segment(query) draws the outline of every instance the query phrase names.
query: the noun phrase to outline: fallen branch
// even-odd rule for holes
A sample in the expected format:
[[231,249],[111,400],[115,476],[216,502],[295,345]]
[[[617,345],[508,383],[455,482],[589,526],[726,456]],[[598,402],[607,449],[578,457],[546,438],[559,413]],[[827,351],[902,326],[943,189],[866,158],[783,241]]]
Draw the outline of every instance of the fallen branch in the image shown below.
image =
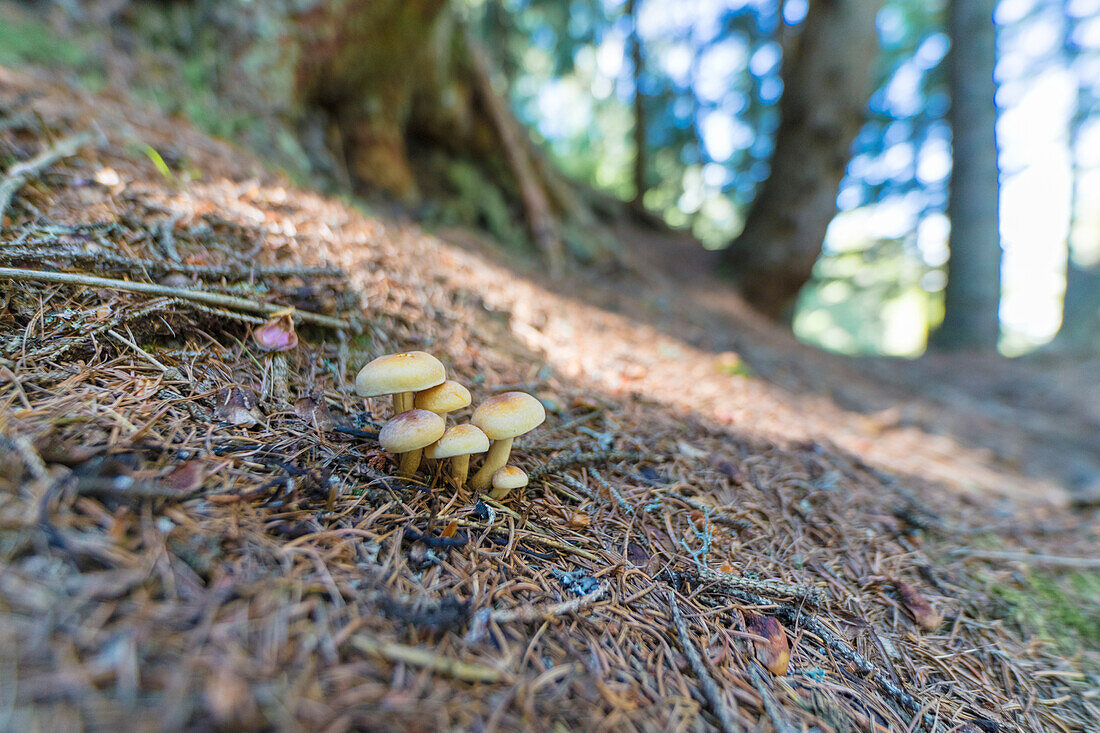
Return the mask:
[[532,162],[523,143],[523,132],[516,123],[503,98],[492,86],[488,53],[467,29],[465,40],[469,49],[476,89],[490,120],[495,128],[506,160],[518,184],[521,200],[532,237],[543,255],[551,278],[557,278],[562,274],[564,263],[564,249],[557,222],[549,201],[538,179]]
[[32,177],[40,175],[42,171],[63,159],[75,155],[78,150],[92,140],[91,133],[82,133],[62,139],[30,160],[14,164],[0,183],[0,222],[13,197],[26,183]]
[[1100,569],[1100,558],[1083,558],[1012,552],[972,550],[960,547],[949,554],[968,560],[1018,562],[1025,564],[1049,567],[1058,567],[1078,569]]
[[10,262],[23,261],[43,262],[50,261],[84,262],[94,264],[97,270],[114,270],[122,272],[164,274],[174,272],[199,277],[222,278],[230,280],[243,280],[252,277],[339,277],[345,274],[341,268],[333,266],[277,266],[201,265],[132,258],[110,252],[97,252],[74,249],[50,249],[35,247],[9,247],[0,252],[0,261]]
[[475,613],[473,622],[465,639],[474,644],[482,638],[489,623],[523,622],[528,623],[571,614],[593,604],[605,595],[608,586],[600,585],[596,590],[577,598],[549,605],[511,609],[482,609]]
[[[721,592],[757,606],[768,606],[772,608],[772,613],[791,628],[801,627],[813,636],[802,636],[804,641],[816,636],[831,653],[849,663],[890,698],[910,713],[920,715],[923,723],[930,730],[936,730],[937,718],[913,696],[892,680],[873,663],[834,634],[811,614],[797,606],[777,602],[767,597],[752,592],[728,589]],[[686,576],[679,573],[667,573],[663,579],[674,587]]]
[[528,472],[529,479],[533,480],[548,474],[557,472],[570,467],[581,465],[590,465],[621,461],[639,461],[646,458],[644,453],[614,450],[600,450],[587,452],[579,451],[552,459]]
[[758,579],[741,577],[708,569],[701,569],[696,571],[686,571],[678,573],[681,579],[693,585],[710,584],[724,591],[749,592],[789,598],[807,602],[816,606],[824,606],[829,597],[823,589],[807,584],[794,584],[772,579]]
[[720,729],[726,733],[734,733],[742,730],[732,718],[718,686],[710,675],[703,659],[694,645],[677,602],[675,591],[669,590],[667,595],[672,617],[673,624],[677,632],[681,646],[700,685],[705,701],[718,721]]
[[[239,297],[191,289],[170,287],[152,283],[133,282],[74,273],[28,270],[12,268],[0,268],[0,279],[23,281],[49,282],[107,288],[131,292],[185,299],[243,311],[268,314],[285,309],[285,306],[258,302]],[[293,309],[294,320],[313,323],[337,329],[350,329],[350,324],[343,320],[298,309]]]
[[377,640],[361,634],[352,637],[349,643],[355,648],[365,653],[380,656],[392,661],[400,662],[430,669],[441,674],[466,682],[498,682],[503,676],[502,672],[488,667],[462,662],[452,658],[440,656],[428,649]]

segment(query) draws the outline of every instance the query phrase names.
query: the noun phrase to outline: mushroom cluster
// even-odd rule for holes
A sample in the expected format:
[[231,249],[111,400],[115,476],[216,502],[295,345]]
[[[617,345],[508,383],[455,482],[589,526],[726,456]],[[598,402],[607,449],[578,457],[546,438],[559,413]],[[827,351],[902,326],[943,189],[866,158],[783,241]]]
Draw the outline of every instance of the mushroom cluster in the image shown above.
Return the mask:
[[507,464],[514,439],[540,425],[545,420],[545,409],[539,400],[524,392],[507,392],[491,397],[476,408],[470,422],[447,427],[447,415],[471,405],[471,393],[462,385],[446,378],[444,365],[437,359],[423,350],[381,356],[362,367],[356,378],[356,393],[363,397],[393,396],[393,415],[378,434],[382,450],[399,455],[399,473],[409,477],[415,474],[423,457],[442,461],[450,458],[449,482],[457,489],[466,484],[472,455],[487,453],[483,463],[469,483],[476,492],[492,488],[490,496],[498,499],[527,484],[527,476],[521,469]]

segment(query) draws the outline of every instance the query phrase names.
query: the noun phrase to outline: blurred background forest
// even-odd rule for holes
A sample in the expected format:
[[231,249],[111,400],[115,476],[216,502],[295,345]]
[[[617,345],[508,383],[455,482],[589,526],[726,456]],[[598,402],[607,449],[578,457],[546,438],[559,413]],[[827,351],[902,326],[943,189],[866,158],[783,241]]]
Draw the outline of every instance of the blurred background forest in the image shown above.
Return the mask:
[[335,192],[355,192],[374,206],[397,207],[433,227],[474,224],[506,248],[536,250],[552,266],[612,267],[631,242],[616,242],[606,224],[618,217],[689,231],[760,310],[790,323],[800,339],[843,353],[919,356],[948,313],[940,344],[1018,355],[1036,350],[1095,351],[1100,317],[1100,0],[476,0],[212,2],[67,1],[0,4],[0,64],[38,63],[63,68],[91,89],[122,88],[279,162],[290,175]]

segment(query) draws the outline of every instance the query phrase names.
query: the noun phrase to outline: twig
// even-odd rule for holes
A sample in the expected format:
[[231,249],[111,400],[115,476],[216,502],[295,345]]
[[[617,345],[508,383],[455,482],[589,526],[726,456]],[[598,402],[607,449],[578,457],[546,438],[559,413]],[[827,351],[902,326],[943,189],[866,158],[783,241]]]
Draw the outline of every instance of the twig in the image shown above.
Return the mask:
[[[98,277],[75,273],[28,270],[12,268],[0,268],[0,278],[21,281],[55,282],[59,283],[109,288],[125,291],[186,299],[239,310],[267,314],[282,310],[285,306],[257,302],[238,297],[191,289],[170,287],[152,283],[135,282]],[[349,329],[347,321],[294,308],[293,316],[296,320],[309,322],[338,329]]]
[[489,623],[505,623],[518,621],[528,623],[545,619],[574,613],[598,601],[607,592],[607,586],[601,584],[597,589],[585,595],[566,601],[542,606],[511,609],[481,609],[475,615],[470,629],[465,638],[468,642],[475,643],[482,638]]
[[710,521],[737,529],[744,529],[754,526],[750,522],[736,518],[711,506],[675,491],[662,491],[659,495],[677,500],[699,511],[707,512]]
[[646,458],[645,454],[637,452],[613,450],[602,450],[587,452],[579,451],[552,459],[528,472],[530,481],[536,479],[544,475],[557,472],[570,467],[580,465],[592,465],[601,463],[623,461],[639,461]]
[[954,549],[950,554],[968,560],[976,560],[1016,562],[1032,565],[1081,569],[1100,569],[1100,558],[1083,558],[1012,552],[971,550],[967,548]]
[[763,669],[759,662],[751,658],[749,662],[748,677],[753,687],[761,698],[765,713],[771,721],[773,727],[777,733],[796,733],[796,729],[784,719],[779,702],[771,691],[767,678],[761,670]]
[[824,606],[828,600],[828,594],[821,588],[806,584],[794,584],[772,579],[757,579],[742,577],[708,569],[700,569],[696,571],[678,573],[681,579],[693,585],[711,584],[722,590],[766,594],[770,596],[778,596],[807,602],[816,606]]
[[92,135],[88,133],[82,133],[62,139],[30,160],[16,164],[9,170],[7,175],[0,183],[0,221],[14,195],[21,189],[32,176],[37,176],[45,169],[65,158],[75,155],[78,150],[92,140]]
[[[834,654],[849,663],[876,685],[888,696],[911,713],[919,713],[926,727],[934,731],[937,717],[927,711],[920,702],[891,679],[869,660],[836,636],[816,618],[799,607],[776,602],[769,598],[752,592],[729,589],[723,592],[757,606],[769,606],[773,608],[772,612],[782,621],[792,627],[801,627],[819,640]],[[675,587],[685,575],[678,573],[667,573],[664,579]]]
[[163,373],[168,372],[168,368],[162,364],[146,351],[139,346],[130,339],[119,333],[113,329],[108,328],[105,332],[125,345],[129,347],[157,368]]
[[349,643],[355,648],[365,653],[377,655],[390,660],[427,668],[447,676],[466,682],[498,682],[503,676],[501,671],[478,665],[467,663],[451,658],[437,655],[432,650],[395,643],[382,641],[360,634],[351,638]]
[[132,258],[110,252],[62,249],[48,249],[27,246],[23,247],[8,247],[0,252],[0,260],[9,262],[22,261],[40,262],[61,260],[73,262],[91,262],[100,270],[109,269],[125,272],[141,273],[146,272],[166,273],[173,272],[200,277],[225,278],[231,280],[240,280],[252,277],[340,277],[345,274],[341,268],[333,266],[281,266],[201,265]]
[[675,591],[670,589],[667,594],[673,622],[679,638],[680,644],[699,683],[706,702],[717,719],[721,730],[725,733],[732,733],[742,730],[730,715],[720,690],[709,673],[703,660],[691,638],[677,601]]

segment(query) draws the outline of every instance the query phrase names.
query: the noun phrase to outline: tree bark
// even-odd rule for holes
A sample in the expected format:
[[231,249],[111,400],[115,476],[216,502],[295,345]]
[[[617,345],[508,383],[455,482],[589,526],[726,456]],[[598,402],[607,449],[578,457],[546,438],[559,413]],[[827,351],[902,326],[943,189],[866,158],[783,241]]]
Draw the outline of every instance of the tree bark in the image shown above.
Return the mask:
[[744,229],[724,256],[749,304],[777,320],[787,314],[801,287],[810,279],[829,224],[835,213],[837,192],[849,159],[851,144],[862,125],[872,88],[871,68],[878,49],[874,20],[883,0],[813,0],[804,21],[792,57],[784,60],[782,75],[785,88],[779,104],[780,120],[770,173],[748,213]]
[[[1052,345],[1057,350],[1069,352],[1095,350],[1100,350],[1100,262],[1088,267],[1077,262],[1074,257],[1075,235],[1082,203],[1080,192],[1080,156],[1079,145],[1081,128],[1087,120],[1085,100],[1092,93],[1089,79],[1080,77],[1075,91],[1074,110],[1069,123],[1068,144],[1071,160],[1072,185],[1067,243],[1066,286],[1063,305],[1062,323]],[[1064,0],[1063,51],[1069,64],[1079,57],[1082,50],[1073,36],[1078,24],[1069,7],[1070,0]]]
[[644,195],[648,189],[646,170],[648,162],[647,147],[647,130],[642,83],[644,71],[644,62],[638,15],[638,0],[627,0],[625,12],[630,21],[631,29],[629,40],[630,54],[632,65],[633,92],[632,105],[634,121],[633,138],[635,153],[633,168],[634,195],[631,204],[635,210],[644,211]]
[[995,82],[994,78],[996,33],[993,17],[995,0],[952,0],[948,6],[947,29],[953,45],[947,61],[952,104],[949,117],[953,133],[953,164],[947,213],[951,221],[944,322],[933,335],[934,346],[951,349],[962,348],[995,353],[999,335],[999,320],[1001,249],[999,234],[999,189],[996,135]]

